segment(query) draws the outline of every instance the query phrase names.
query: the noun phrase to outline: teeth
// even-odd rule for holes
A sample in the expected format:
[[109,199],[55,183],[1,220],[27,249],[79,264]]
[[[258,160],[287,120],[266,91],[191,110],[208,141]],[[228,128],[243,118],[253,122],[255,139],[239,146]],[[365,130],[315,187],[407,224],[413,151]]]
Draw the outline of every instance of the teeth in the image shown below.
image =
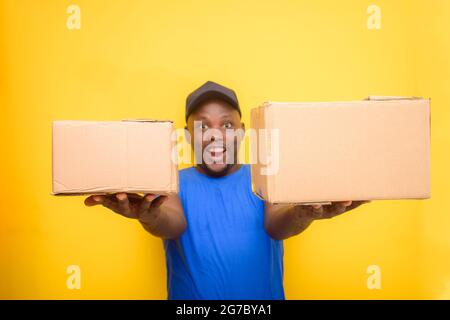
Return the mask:
[[216,148],[212,148],[209,150],[210,152],[219,153],[224,151],[224,148],[222,147],[214,147]]

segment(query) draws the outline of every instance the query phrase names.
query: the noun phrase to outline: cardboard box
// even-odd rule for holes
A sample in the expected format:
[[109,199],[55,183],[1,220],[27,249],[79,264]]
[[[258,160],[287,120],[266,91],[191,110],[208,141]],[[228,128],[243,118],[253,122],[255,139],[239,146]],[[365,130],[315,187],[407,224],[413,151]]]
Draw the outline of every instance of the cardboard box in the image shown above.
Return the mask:
[[310,203],[353,200],[398,199],[425,199],[430,197],[430,99],[390,97],[370,97],[365,101],[298,103],[267,102],[251,111],[251,128],[259,130],[257,143],[252,143],[251,154],[253,155],[252,174],[253,191],[262,198],[271,203]]
[[171,139],[173,131],[173,123],[169,121],[137,120],[99,122],[93,121],[53,121],[53,194],[83,194],[125,192],[168,194],[178,192],[178,172],[176,162],[172,160],[172,149],[176,142]]

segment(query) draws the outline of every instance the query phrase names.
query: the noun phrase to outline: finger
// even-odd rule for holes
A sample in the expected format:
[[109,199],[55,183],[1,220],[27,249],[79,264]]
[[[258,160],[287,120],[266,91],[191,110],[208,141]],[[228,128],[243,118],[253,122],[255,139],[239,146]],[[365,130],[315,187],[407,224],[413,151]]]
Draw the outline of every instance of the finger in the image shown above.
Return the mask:
[[362,201],[353,201],[351,206],[349,207],[352,209],[356,208],[363,204],[371,202],[370,200],[364,200]]
[[140,214],[146,211],[150,208],[150,204],[151,205],[153,200],[157,197],[157,195],[151,194],[146,194],[142,200],[140,207],[140,211],[139,209]]
[[[338,202],[335,206],[335,210],[337,214],[340,214],[346,211],[349,205],[348,203],[349,203],[348,201],[344,202]],[[351,204],[351,200],[350,203]]]
[[116,195],[105,195],[107,196],[103,196],[102,203],[103,206],[114,211],[118,213],[120,213],[118,209],[118,202],[116,197],[114,196]]
[[103,202],[103,197],[105,196],[99,195],[94,195],[87,197],[84,202],[85,205],[88,206],[93,206],[104,203]]
[[328,206],[330,207],[330,210],[335,210],[339,212],[343,209],[344,210],[351,205],[352,201],[340,201],[336,202],[333,202],[332,205]]
[[167,199],[169,197],[165,196],[158,196],[157,198],[153,200],[152,205],[153,207],[157,208],[161,206]]
[[319,204],[315,204],[310,206],[309,215],[311,218],[315,218],[316,219],[322,217],[324,210],[323,206]]
[[140,195],[136,193],[126,193],[127,196],[129,200],[136,199],[141,200],[143,197]]
[[347,207],[351,205],[352,203],[352,201],[343,201],[341,202],[340,202],[342,206]]
[[130,207],[128,197],[126,193],[118,193],[117,192],[116,197],[118,201],[118,207],[121,213],[125,214],[129,214],[130,210]]
[[343,213],[347,210],[347,207],[343,204],[340,202],[335,202],[330,205],[326,206],[325,211],[323,215],[324,218],[330,218]]

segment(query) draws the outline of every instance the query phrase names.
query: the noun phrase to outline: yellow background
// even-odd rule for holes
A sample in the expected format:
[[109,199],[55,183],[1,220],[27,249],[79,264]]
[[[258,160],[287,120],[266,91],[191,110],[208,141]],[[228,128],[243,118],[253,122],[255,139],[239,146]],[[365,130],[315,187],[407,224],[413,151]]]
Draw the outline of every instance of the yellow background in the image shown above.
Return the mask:
[[[161,240],[148,235],[136,222],[108,212],[102,208],[84,208],[82,197],[51,197],[51,121],[57,119],[172,118],[180,128],[184,125],[184,102],[187,94],[206,80],[213,80],[235,89],[242,105],[245,123],[249,121],[249,110],[264,100],[307,101],[361,99],[369,95],[410,95],[432,97],[432,201],[377,201],[335,219],[314,223],[306,232],[285,242],[285,288],[288,299],[347,298],[450,298],[450,206],[446,198],[449,187],[450,95],[450,0],[427,0],[213,1],[87,1],[30,1],[0,0],[0,65],[1,149],[0,298],[107,298],[166,299],[164,254]],[[81,30],[69,30],[66,26],[67,6],[76,3],[81,9]],[[371,3],[381,7],[381,30],[368,30],[366,9]],[[69,290],[66,286],[68,265],[79,265],[81,269],[81,290]],[[366,285],[368,266],[374,264],[381,267],[381,290],[369,290]]]

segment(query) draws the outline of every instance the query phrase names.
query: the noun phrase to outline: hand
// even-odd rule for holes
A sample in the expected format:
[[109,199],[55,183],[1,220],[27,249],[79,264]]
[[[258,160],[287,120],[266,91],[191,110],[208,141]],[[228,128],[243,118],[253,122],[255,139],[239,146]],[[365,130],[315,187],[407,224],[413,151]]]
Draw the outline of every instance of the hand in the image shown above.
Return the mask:
[[371,201],[347,201],[333,202],[328,205],[321,205],[319,204],[307,206],[302,206],[304,207],[301,214],[305,214],[308,217],[313,220],[325,219],[329,219],[348,211],[360,206],[363,204]]
[[128,218],[137,219],[142,215],[150,212],[152,209],[157,208],[167,199],[167,196],[160,196],[153,194],[146,194],[144,197],[134,193],[116,193],[118,194],[102,195],[93,195],[86,198],[84,202],[86,206],[91,207],[89,206],[101,205],[115,212]]

